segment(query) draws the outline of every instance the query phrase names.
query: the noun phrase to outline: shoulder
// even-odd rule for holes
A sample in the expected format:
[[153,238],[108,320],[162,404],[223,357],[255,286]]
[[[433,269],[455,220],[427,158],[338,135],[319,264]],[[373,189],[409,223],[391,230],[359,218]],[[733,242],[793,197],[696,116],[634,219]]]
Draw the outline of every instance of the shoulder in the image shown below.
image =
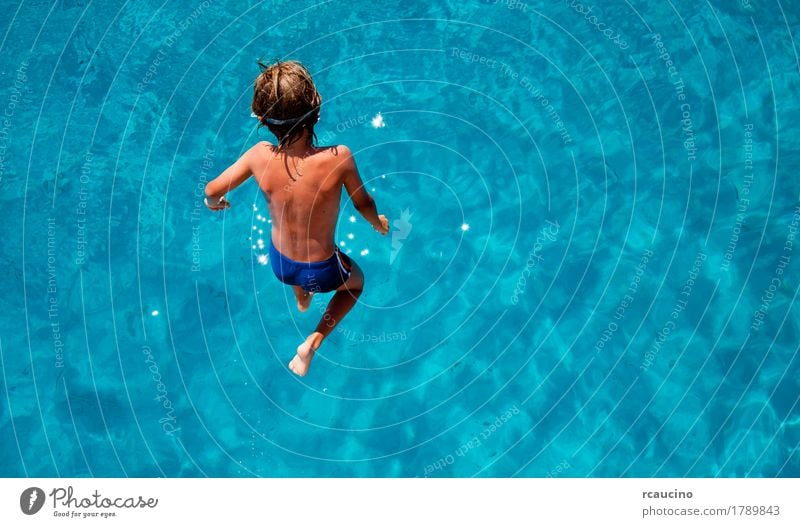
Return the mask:
[[346,145],[335,145],[334,146],[326,147],[326,154],[338,167],[347,168],[354,164],[354,160],[352,152]]
[[273,152],[274,146],[267,141],[260,141],[254,145],[242,156],[249,161],[253,161],[255,162],[266,159],[267,155]]
[[316,147],[319,158],[323,163],[330,164],[334,166],[342,168],[346,165],[354,164],[352,152],[347,146],[341,145],[331,145],[329,146],[320,146]]
[[320,148],[322,155],[324,156],[323,163],[327,168],[328,173],[336,173],[340,177],[347,177],[347,175],[355,171],[355,163],[351,151],[347,146],[341,145],[333,145]]
[[268,153],[273,151],[274,145],[268,141],[259,141],[254,145],[250,148],[249,153],[258,154]]
[[274,147],[272,144],[267,141],[259,141],[248,149],[242,156],[250,156],[261,155],[268,152],[271,152]]
[[337,145],[333,147],[333,148],[337,150],[339,155],[343,157],[348,157],[346,158],[352,157],[352,153],[350,149],[350,148],[345,145]]
[[347,146],[343,145],[330,145],[328,146],[321,146],[317,147],[318,151],[328,157],[341,159],[346,158],[352,157],[352,152]]

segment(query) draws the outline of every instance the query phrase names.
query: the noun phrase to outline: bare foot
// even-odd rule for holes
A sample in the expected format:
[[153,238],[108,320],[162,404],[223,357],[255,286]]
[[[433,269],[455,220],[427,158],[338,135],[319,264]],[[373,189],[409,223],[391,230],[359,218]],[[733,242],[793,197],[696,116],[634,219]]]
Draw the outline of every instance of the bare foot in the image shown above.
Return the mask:
[[305,376],[316,351],[321,344],[324,337],[321,332],[313,332],[297,349],[297,353],[288,365],[290,370],[299,376]]

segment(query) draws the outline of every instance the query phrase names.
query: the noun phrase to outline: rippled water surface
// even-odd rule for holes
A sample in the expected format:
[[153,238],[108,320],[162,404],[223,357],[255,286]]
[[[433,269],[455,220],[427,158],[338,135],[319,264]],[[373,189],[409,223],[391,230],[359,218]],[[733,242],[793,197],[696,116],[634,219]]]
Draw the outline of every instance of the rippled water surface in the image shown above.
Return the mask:
[[[800,476],[800,395],[798,282],[800,202],[799,10],[796,2],[524,2],[128,2],[74,1],[7,3],[1,29],[0,201],[4,214],[0,252],[5,278],[0,325],[0,476]],[[390,235],[382,239],[344,202],[336,238],[365,271],[367,285],[360,303],[323,345],[308,377],[297,379],[285,368],[296,347],[314,327],[327,298],[316,298],[309,313],[297,314],[290,290],[275,279],[267,262],[269,230],[264,201],[252,180],[228,195],[233,208],[216,215],[202,206],[202,187],[258,140],[271,139],[249,114],[258,59],[300,59],[312,73],[325,102],[317,134],[322,143],[350,145],[380,210],[393,221]]]

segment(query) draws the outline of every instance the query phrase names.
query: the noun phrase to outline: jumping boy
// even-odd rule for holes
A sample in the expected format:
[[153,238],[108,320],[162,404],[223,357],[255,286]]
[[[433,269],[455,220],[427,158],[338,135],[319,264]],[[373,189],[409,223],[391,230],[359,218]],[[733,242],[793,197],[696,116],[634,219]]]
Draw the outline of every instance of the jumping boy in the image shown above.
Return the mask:
[[254,176],[267,201],[272,224],[269,257],[273,271],[279,280],[293,287],[299,311],[308,310],[312,294],[335,291],[317,327],[297,349],[296,355],[289,363],[289,369],[299,376],[305,375],[316,351],[324,340],[355,304],[363,289],[365,276],[359,266],[339,250],[334,241],[342,188],[346,190],[356,209],[383,236],[388,232],[388,218],[378,214],[374,200],[365,189],[350,150],[344,146],[316,147],[314,127],[319,118],[321,99],[307,70],[298,62],[286,61],[267,66],[260,64],[262,71],[255,81],[252,109],[254,115],[277,137],[277,146],[265,141],[255,145],[205,187],[206,203],[209,209],[217,211],[231,206],[223,195]]

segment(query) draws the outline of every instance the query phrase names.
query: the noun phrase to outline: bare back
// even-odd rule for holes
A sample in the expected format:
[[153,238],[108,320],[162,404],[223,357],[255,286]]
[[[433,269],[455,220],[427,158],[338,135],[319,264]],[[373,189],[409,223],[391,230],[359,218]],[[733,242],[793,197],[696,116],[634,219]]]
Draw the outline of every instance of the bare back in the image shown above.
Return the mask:
[[339,212],[344,173],[343,157],[337,147],[311,148],[299,155],[277,151],[275,146],[263,142],[253,168],[253,174],[267,200],[272,222],[272,241],[278,251],[287,257],[299,261],[320,261],[329,258],[334,252],[334,235]]

